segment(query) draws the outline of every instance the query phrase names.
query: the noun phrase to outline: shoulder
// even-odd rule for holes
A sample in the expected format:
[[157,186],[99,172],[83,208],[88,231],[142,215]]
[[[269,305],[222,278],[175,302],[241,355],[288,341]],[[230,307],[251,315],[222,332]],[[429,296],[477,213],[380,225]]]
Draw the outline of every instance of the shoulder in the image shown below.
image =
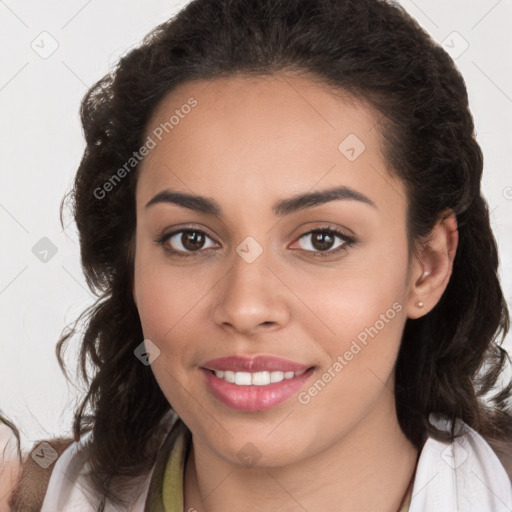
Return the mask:
[[[461,420],[457,420],[455,430],[457,436],[452,443],[443,443],[451,448],[450,449],[444,448],[445,454],[450,453],[455,449],[457,454],[465,460],[471,458],[470,462],[483,467],[505,481],[512,486],[512,439],[502,440],[498,441],[487,437],[485,437]],[[436,414],[430,414],[430,422],[442,430],[449,431],[451,423],[445,416]],[[463,461],[459,461],[461,466]]]
[[504,441],[498,441],[491,439],[485,439],[494,452],[500,461],[506,472],[512,483],[512,439]]
[[31,450],[23,456],[21,471],[9,499],[9,505],[11,508],[11,512],[39,512],[43,503],[50,478],[55,465],[55,460],[74,442],[73,438],[65,438],[59,437],[46,440],[40,440],[35,442]]
[[[58,510],[71,510],[92,511],[97,509],[102,499],[91,485],[88,475],[90,468],[89,460],[91,444],[93,440],[91,430],[80,437],[78,442],[71,438],[59,438],[38,441],[24,458],[21,475],[9,502],[12,512],[54,512]],[[142,511],[154,470],[154,465],[152,470],[137,477],[129,477],[128,490],[124,498],[132,502],[132,511]],[[151,440],[155,441],[159,455],[162,443],[167,437],[170,427],[175,423],[175,417],[168,415],[163,418],[162,423],[156,430]],[[114,510],[108,500],[105,504],[106,510]]]
[[[443,440],[429,436],[420,453],[417,467],[410,512],[417,512],[427,510],[493,510],[498,511],[512,509],[512,483],[503,464],[489,443],[477,431],[458,419],[455,426],[455,438],[451,440]],[[451,427],[451,421],[442,415],[430,414],[430,423],[442,431],[449,432]]]
[[[501,440],[490,438],[481,434],[459,419],[458,424],[459,433],[461,434],[459,443],[467,447],[471,452],[474,457],[478,456],[485,459],[497,472],[501,474],[505,473],[512,486],[512,438]],[[435,421],[443,427],[448,428],[449,422],[441,416],[437,415],[433,415],[430,422]],[[510,420],[512,423],[512,416]]]

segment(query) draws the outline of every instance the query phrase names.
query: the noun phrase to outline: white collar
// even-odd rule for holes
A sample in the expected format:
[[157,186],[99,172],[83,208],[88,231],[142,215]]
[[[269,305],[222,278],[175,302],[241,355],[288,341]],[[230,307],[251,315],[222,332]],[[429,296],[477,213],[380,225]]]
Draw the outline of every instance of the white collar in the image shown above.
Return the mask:
[[[90,488],[84,475],[89,469],[89,464],[82,459],[85,453],[82,449],[89,440],[93,432],[89,431],[77,442],[71,443],[60,456],[56,462],[52,472],[45,497],[40,512],[68,512],[72,511],[81,512],[96,512],[101,500]],[[149,484],[154,470],[154,466],[150,472],[134,485],[130,489],[132,497],[130,512],[143,512],[149,488]],[[119,508],[107,501],[104,512],[118,512]]]
[[[457,420],[457,427],[463,434],[452,443],[439,441],[429,437],[425,443],[418,462],[409,512],[512,512],[512,484],[504,468],[495,453],[482,436],[462,421]],[[441,430],[449,431],[451,423],[446,417],[436,414],[430,414],[429,422]]]
[[[422,448],[417,467],[409,512],[512,512],[512,485],[501,463],[491,448],[481,435],[458,419],[458,427],[463,434],[452,443],[439,441],[429,437]],[[53,469],[41,512],[55,512],[76,510],[82,512],[96,512],[99,500],[86,488],[82,474],[85,465],[80,461],[80,449],[89,439],[91,432],[88,432],[78,443],[74,442],[61,454]],[[143,512],[153,469],[134,488],[134,502],[130,510],[134,512]],[[442,430],[449,430],[450,422],[445,417],[432,413],[429,418],[430,422]],[[115,507],[106,503],[105,512],[115,512]]]

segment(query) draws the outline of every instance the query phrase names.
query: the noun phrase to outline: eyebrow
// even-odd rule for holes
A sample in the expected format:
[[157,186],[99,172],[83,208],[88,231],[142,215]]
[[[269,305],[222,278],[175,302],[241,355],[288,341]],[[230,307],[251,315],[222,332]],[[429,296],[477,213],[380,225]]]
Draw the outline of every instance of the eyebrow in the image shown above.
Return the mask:
[[[377,208],[374,202],[366,196],[350,187],[341,186],[316,192],[306,193],[298,195],[279,201],[273,205],[272,209],[275,216],[283,217],[304,209],[315,207],[336,200],[354,200],[368,205]],[[205,214],[210,214],[221,217],[222,215],[222,209],[218,202],[213,199],[202,196],[183,193],[167,189],[158,193],[146,204],[145,208],[161,203],[171,203]]]

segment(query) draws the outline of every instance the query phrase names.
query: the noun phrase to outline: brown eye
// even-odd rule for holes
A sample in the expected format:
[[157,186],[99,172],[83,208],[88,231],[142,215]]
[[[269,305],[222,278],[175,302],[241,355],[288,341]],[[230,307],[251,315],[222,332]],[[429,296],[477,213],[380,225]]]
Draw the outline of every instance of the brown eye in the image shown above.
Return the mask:
[[201,249],[204,244],[205,240],[205,235],[202,233],[190,231],[185,231],[181,236],[180,241],[182,245],[185,249],[193,251],[196,250]]
[[[337,230],[332,228],[325,228],[323,229],[316,229],[308,232],[299,237],[298,241],[309,238],[309,242],[304,244],[302,248],[300,248],[302,252],[312,253],[313,256],[327,256],[335,254],[342,250],[346,249],[356,242],[352,238]],[[338,243],[336,243],[336,239],[340,239]]]
[[312,234],[311,243],[314,248],[323,251],[331,249],[335,239],[335,237],[329,233],[323,232],[316,232]]
[[162,236],[157,242],[165,247],[166,250],[178,256],[186,256],[192,253],[201,252],[202,249],[215,246],[215,244],[208,246],[205,245],[208,239],[212,240],[204,231],[197,229],[183,229]]

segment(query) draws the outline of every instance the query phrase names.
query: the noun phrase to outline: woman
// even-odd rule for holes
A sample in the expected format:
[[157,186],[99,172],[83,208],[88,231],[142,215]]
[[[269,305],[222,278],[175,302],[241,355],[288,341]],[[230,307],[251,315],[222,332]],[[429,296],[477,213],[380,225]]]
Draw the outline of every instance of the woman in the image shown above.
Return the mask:
[[[511,419],[506,409],[510,389],[494,390],[507,358],[498,341],[508,330],[508,313],[497,275],[498,258],[485,201],[481,196],[482,153],[477,143],[464,82],[449,56],[397,5],[379,0],[232,0],[193,0],[174,18],[158,27],[85,95],[81,113],[87,144],[72,194],[84,269],[90,287],[103,295],[89,311],[81,355],[83,374],[88,359],[96,369],[74,421],[75,438],[52,452],[36,446],[24,469],[25,482],[42,474],[48,483],[32,500],[23,498],[23,474],[11,500],[12,510],[100,510],[175,511],[260,510],[499,511],[512,508]],[[49,463],[45,469],[37,467],[37,453]],[[59,340],[59,353],[73,330]]]

